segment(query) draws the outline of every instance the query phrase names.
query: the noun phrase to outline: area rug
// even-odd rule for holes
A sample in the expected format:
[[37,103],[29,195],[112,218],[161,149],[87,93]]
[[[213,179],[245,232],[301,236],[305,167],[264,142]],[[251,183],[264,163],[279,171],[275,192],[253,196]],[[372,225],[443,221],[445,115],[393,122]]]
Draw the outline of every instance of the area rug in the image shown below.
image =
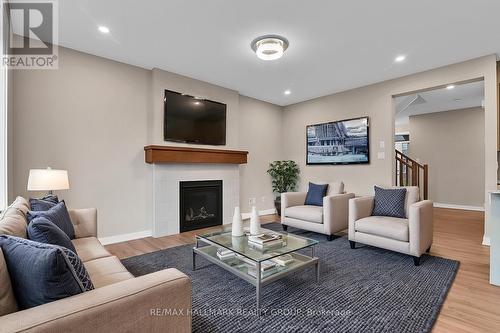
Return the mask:
[[[209,262],[197,256],[197,271],[192,271],[192,245],[181,246],[125,259],[123,263],[131,273],[137,276],[173,267],[189,275],[192,281],[193,322],[193,332],[401,332],[427,332],[431,330],[458,269],[459,262],[428,255],[423,256],[419,267],[415,266],[411,257],[393,252],[367,246],[351,249],[347,238],[343,237],[329,241],[322,235],[290,228],[289,232],[320,240],[316,248],[316,256],[320,258],[320,283],[315,281],[313,268],[290,276],[264,287],[262,297],[262,316],[258,316],[255,310],[255,287]],[[268,229],[281,230],[281,226],[275,222],[264,226]]]

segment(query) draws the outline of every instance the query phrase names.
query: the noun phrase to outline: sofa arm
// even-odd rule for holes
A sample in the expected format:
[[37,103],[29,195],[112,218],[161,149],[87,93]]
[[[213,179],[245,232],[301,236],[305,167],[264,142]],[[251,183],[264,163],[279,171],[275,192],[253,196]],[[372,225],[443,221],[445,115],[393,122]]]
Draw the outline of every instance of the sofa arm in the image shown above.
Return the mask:
[[349,200],[355,197],[355,193],[346,193],[344,194],[340,194],[329,196],[325,196],[323,199],[324,221],[325,233],[331,235],[337,232],[344,230],[348,228],[348,220]]
[[410,205],[409,212],[409,230],[410,254],[414,256],[421,256],[432,245],[433,237],[433,202],[429,200],[424,200]]
[[289,207],[295,206],[304,205],[307,194],[307,192],[286,192],[281,194],[281,216],[283,220],[284,214],[284,210]]
[[123,281],[64,299],[0,317],[0,330],[7,332],[49,332],[53,333],[74,332],[191,332],[191,281],[186,275],[175,269],[166,269],[154,273]]
[[70,209],[69,212],[71,220],[74,226],[76,238],[93,237],[97,237],[97,208],[88,208],[86,209]]
[[360,219],[371,216],[373,210],[374,202],[374,196],[367,196],[363,197],[354,198],[349,200],[349,217],[348,236],[349,240],[355,240],[355,222]]

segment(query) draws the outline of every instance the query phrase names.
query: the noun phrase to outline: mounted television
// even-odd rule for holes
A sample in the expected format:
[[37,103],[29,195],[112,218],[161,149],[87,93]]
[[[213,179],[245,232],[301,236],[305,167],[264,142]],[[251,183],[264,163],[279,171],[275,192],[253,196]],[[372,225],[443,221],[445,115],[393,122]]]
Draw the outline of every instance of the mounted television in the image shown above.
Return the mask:
[[212,145],[225,145],[226,141],[226,104],[198,98],[167,90],[165,90],[164,107],[164,140],[168,141]]
[[323,165],[327,164],[331,165],[340,164],[362,164],[369,163],[369,117],[358,118],[331,122],[306,126],[306,148],[306,165]]

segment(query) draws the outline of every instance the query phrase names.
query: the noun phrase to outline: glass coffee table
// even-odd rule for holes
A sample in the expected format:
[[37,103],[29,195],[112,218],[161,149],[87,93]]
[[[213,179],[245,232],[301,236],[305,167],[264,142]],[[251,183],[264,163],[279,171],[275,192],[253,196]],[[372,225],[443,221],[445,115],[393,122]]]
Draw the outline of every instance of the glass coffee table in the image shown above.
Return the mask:
[[[249,235],[238,237],[232,236],[230,228],[222,226],[220,231],[196,235],[196,245],[193,249],[193,270],[196,270],[196,256],[198,255],[243,279],[256,287],[256,302],[257,308],[260,314],[261,294],[261,288],[267,285],[298,271],[304,270],[310,267],[315,267],[315,280],[319,283],[319,259],[315,257],[314,248],[318,241],[290,234],[265,229],[261,229],[261,234],[270,234],[281,235],[282,243],[267,247],[260,247],[249,241]],[[288,264],[277,265],[271,269],[266,269],[284,255],[288,260]],[[234,257],[220,259],[217,251],[227,253]],[[296,252],[303,249],[310,249],[310,255]]]

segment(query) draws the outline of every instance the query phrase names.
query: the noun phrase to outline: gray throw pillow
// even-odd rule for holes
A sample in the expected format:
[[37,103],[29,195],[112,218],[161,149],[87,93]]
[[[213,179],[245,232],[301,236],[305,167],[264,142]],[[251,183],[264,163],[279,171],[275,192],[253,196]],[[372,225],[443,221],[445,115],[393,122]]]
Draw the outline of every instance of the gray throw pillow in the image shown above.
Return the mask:
[[405,218],[405,210],[406,188],[389,189],[385,189],[380,187],[375,186],[374,209],[373,207],[372,216],[384,216],[401,218]]

